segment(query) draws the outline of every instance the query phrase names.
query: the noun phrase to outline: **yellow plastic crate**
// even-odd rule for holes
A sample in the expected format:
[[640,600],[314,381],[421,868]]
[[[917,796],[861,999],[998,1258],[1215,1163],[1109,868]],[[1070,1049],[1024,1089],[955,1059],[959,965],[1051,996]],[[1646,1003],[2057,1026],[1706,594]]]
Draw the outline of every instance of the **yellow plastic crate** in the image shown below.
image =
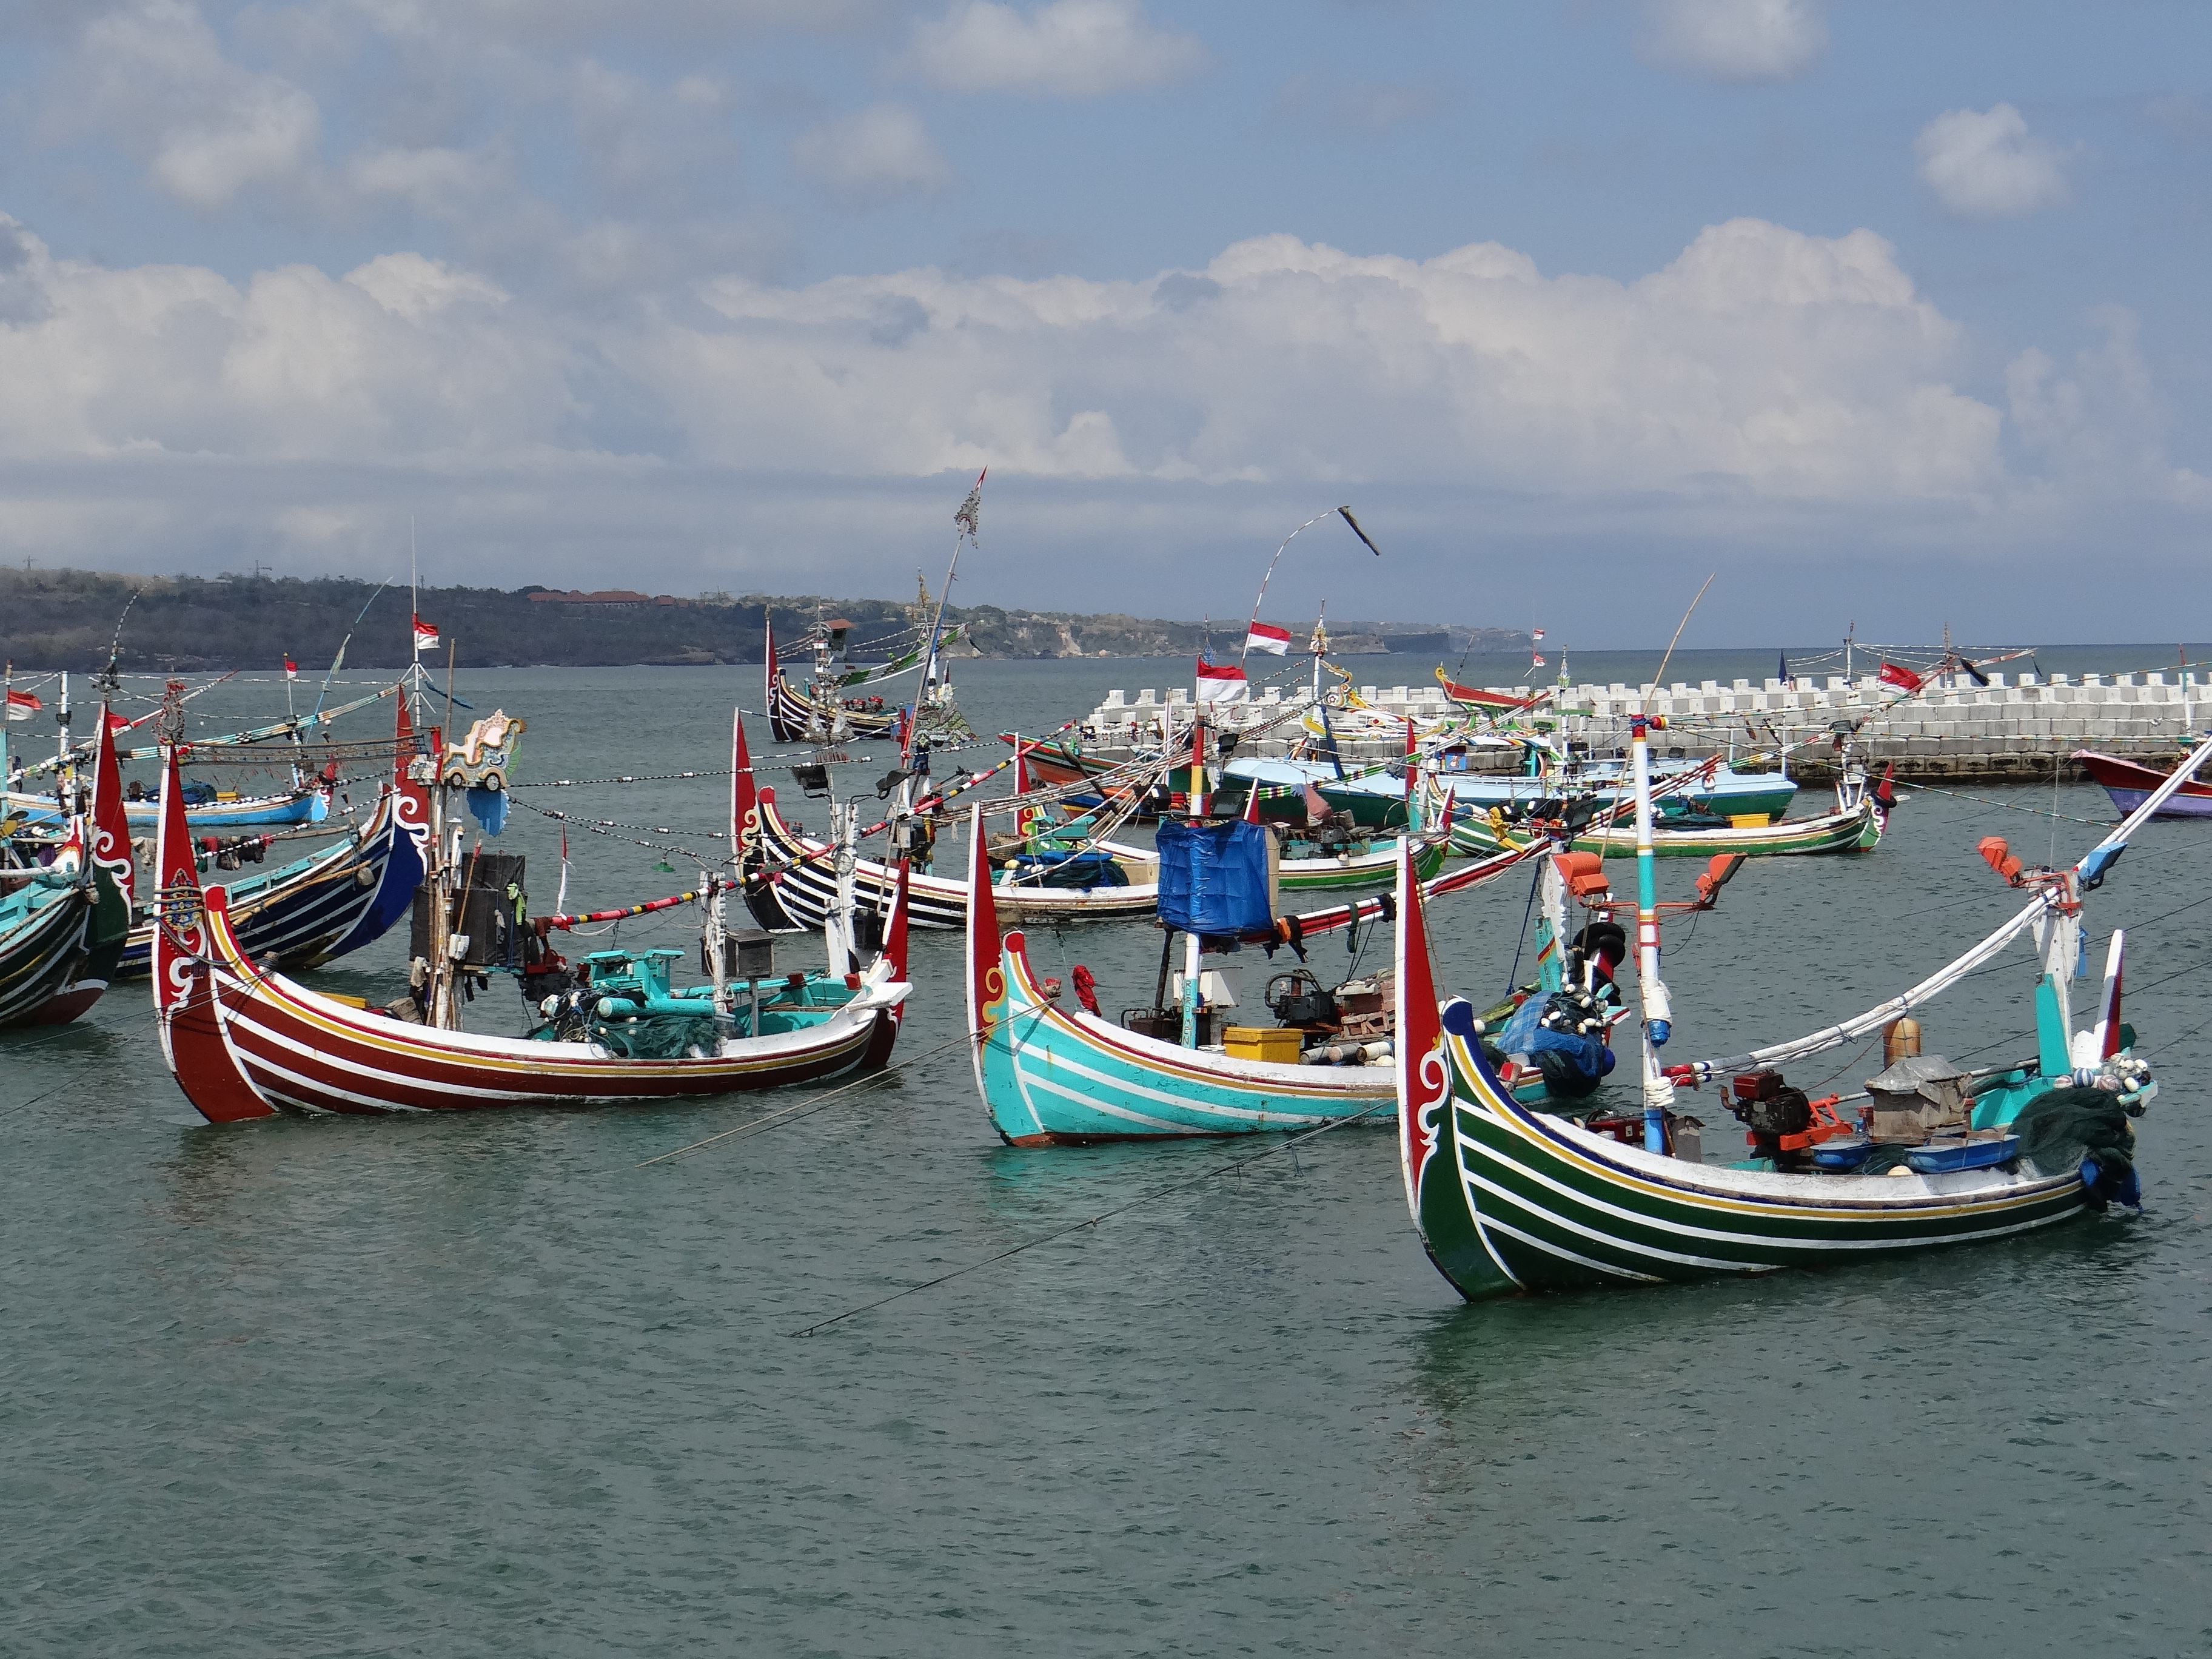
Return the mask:
[[1223,1030],[1224,1048],[1229,1057],[1281,1063],[1297,1063],[1304,1033],[1296,1027],[1260,1028],[1231,1026]]
[[1731,829],[1744,830],[1767,827],[1771,821],[1771,815],[1764,813],[1733,814],[1728,817]]

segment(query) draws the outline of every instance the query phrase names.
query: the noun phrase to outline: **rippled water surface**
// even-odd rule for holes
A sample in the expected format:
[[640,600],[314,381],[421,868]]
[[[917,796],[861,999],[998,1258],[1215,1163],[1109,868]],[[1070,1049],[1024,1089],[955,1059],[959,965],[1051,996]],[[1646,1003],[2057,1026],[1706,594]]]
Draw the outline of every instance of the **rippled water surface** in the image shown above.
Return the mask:
[[[995,1143],[963,1057],[956,940],[923,936],[897,1076],[759,1136],[647,1170],[639,1162],[792,1102],[202,1127],[162,1071],[143,986],[118,988],[75,1028],[0,1038],[0,1652],[254,1656],[720,1654],[2201,1653],[2212,1641],[2205,1490],[2212,1466],[2203,993],[2212,826],[2174,824],[2146,834],[2093,906],[2094,931],[2130,927],[2130,1012],[2166,1082],[2144,1128],[2145,1216],[1899,1266],[1664,1291],[1464,1307],[1425,1261],[1406,1214],[1389,1134],[1356,1127],[1205,1181],[1255,1144],[1018,1152]],[[1873,856],[1750,865],[1716,913],[1669,935],[1679,1048],[1722,1054],[1858,1010],[1952,956],[2014,908],[1972,849],[1989,832],[2041,859],[2051,820],[1932,794],[1912,799]],[[729,701],[758,702],[757,677],[726,670],[465,673],[460,695],[529,718],[521,778],[583,778],[724,765]],[[1173,669],[1111,664],[973,664],[962,676],[978,725],[1038,729]],[[712,854],[725,785],[717,780],[524,792],[535,805],[671,830],[616,834]],[[1929,1050],[1982,1058],[2027,1049],[2033,963],[2020,950],[1924,1012]],[[1438,907],[1444,975],[1472,995],[1504,988],[1528,892],[1517,879]],[[570,908],[633,902],[692,884],[696,863],[574,830]],[[1149,1000],[1156,936],[1130,927],[1036,940],[1047,971],[1087,962],[1112,1006]],[[1182,1182],[1167,1196],[804,1339],[796,1329]],[[558,826],[524,811],[511,827],[542,910],[558,884]],[[328,988],[395,994],[402,938],[317,976]],[[1880,1059],[1842,1051],[1792,1075],[1852,1087]],[[282,688],[234,684],[209,715],[264,716]],[[477,1030],[515,1030],[520,1005],[504,983],[470,1012]],[[2067,788],[2061,812],[2106,818],[2101,794]],[[683,916],[619,935],[684,945]],[[2056,846],[2078,853],[2096,830],[2064,823]],[[2048,809],[2051,790],[1989,796]]]

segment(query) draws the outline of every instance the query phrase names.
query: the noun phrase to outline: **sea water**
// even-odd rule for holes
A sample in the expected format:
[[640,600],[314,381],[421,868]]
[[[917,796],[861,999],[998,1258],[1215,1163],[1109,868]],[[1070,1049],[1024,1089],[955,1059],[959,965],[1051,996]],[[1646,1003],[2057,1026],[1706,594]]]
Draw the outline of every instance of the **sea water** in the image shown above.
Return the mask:
[[[200,1125],[162,1069],[143,983],[119,987],[76,1026],[0,1040],[0,1653],[255,1656],[750,1654],[2189,1653],[2212,1639],[2205,1547],[2212,1411],[2208,1268],[2207,825],[2149,829],[2089,906],[2093,967],[2112,925],[2130,927],[2128,1014],[2165,1083],[2141,1131],[2146,1213],[1915,1261],[1680,1288],[1464,1306],[1421,1255],[1387,1128],[1347,1127],[1249,1164],[1267,1141],[1015,1151],[991,1133],[964,1054],[958,939],[919,934],[900,1072],[773,1128],[668,1164],[640,1164],[819,1092],[623,1109]],[[2018,908],[1972,848],[1998,833],[2032,862],[2078,855],[2112,815],[2100,792],[1908,794],[1874,854],[1747,864],[1714,912],[1668,927],[1676,1054],[1720,1055],[1847,1016],[1919,979]],[[726,769],[731,704],[761,705],[757,669],[465,671],[458,695],[529,720],[515,775],[527,783]],[[627,904],[693,887],[727,815],[726,778],[522,789],[501,848],[526,852],[532,908],[552,909],[567,830],[571,911]],[[1047,731],[1117,686],[1170,683],[1177,664],[963,664],[961,697],[981,730]],[[2031,1053],[2033,958],[2022,946],[1919,1012],[1928,1048],[1972,1064]],[[1434,908],[1446,985],[1488,1001],[1514,975],[1529,885],[1517,875]],[[1109,1011],[1152,1001],[1158,934],[1128,924],[1031,933],[1043,971],[1090,965]],[[400,932],[311,981],[386,1000],[404,984]],[[206,732],[281,711],[282,685],[240,680],[191,705]],[[557,944],[690,946],[697,913],[685,908]],[[1387,963],[1388,928],[1311,947],[1324,981]],[[1881,1062],[1855,1046],[1790,1069],[1813,1091],[1853,1089]],[[512,982],[495,978],[471,1029],[523,1029]],[[890,752],[860,744],[839,779],[872,802]],[[1292,957],[1229,959],[1248,1008]],[[1709,1097],[1684,1097],[1723,1158],[1735,1127]],[[960,1276],[801,1338],[818,1321],[952,1273]],[[994,743],[938,758],[939,775],[1005,754]],[[818,940],[780,940],[780,966],[813,966]],[[1661,866],[1665,896],[1686,896],[1694,863]],[[826,814],[784,783],[786,805],[817,830]],[[388,702],[341,730],[385,731]]]

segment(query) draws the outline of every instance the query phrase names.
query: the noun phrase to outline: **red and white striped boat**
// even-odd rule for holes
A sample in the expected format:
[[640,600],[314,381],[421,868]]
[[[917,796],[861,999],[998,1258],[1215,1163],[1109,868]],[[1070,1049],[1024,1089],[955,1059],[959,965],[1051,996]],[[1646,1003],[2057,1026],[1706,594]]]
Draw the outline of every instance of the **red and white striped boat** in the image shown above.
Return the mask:
[[272,1116],[283,1109],[350,1114],[645,1101],[760,1090],[879,1068],[889,1061],[907,994],[904,893],[886,931],[886,951],[851,998],[817,1024],[754,1038],[726,1038],[714,1055],[638,1060],[611,1055],[597,1044],[498,1037],[418,1025],[330,998],[252,963],[238,945],[222,885],[199,890],[185,823],[179,775],[173,757],[167,767],[157,861],[161,874],[155,950],[155,999],[166,1060],[192,1106],[214,1123]]

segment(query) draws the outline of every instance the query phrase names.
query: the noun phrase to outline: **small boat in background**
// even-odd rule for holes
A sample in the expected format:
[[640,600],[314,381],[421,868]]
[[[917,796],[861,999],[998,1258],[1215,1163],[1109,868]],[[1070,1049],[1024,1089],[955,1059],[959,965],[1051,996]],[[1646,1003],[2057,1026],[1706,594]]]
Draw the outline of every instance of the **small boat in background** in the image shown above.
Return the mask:
[[[102,709],[88,815],[71,814],[69,833],[48,865],[0,869],[0,1027],[61,1024],[74,1020],[98,1001],[116,974],[130,933],[134,872],[132,850],[125,822],[113,736]],[[64,778],[63,791],[73,792],[76,780]]]
[[[2124,815],[2132,812],[2171,778],[2172,768],[2161,769],[2136,761],[2085,750],[2075,751],[2072,757],[2081,764],[2092,781],[2106,789],[2116,808]],[[2191,780],[2185,781],[2167,797],[2154,816],[2164,817],[2212,817],[2212,784]]]

